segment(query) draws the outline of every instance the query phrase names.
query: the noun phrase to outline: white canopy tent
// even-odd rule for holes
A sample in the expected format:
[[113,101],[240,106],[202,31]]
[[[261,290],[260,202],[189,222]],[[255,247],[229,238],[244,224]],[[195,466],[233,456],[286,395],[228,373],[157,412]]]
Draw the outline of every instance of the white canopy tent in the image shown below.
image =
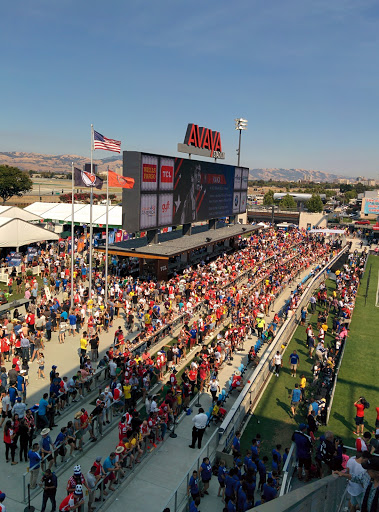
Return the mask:
[[41,217],[33,213],[29,212],[24,209],[13,206],[6,206],[0,205],[0,217],[17,219],[21,219],[30,222],[43,220]]
[[14,247],[18,249],[19,247],[36,242],[50,240],[59,240],[59,236],[52,232],[36,225],[31,224],[21,219],[15,219],[0,217],[0,248],[9,247]]
[[[37,202],[23,209],[40,216],[44,219],[50,220],[54,222],[71,223],[72,213],[72,205],[69,203],[43,203]],[[74,205],[74,222],[77,224],[89,224],[90,220],[90,206],[86,204],[76,203]],[[92,219],[93,225],[102,226],[106,225],[106,205],[94,205],[92,211]],[[109,226],[120,227],[122,226],[122,206],[109,206],[109,210],[108,214],[109,220],[108,222]]]

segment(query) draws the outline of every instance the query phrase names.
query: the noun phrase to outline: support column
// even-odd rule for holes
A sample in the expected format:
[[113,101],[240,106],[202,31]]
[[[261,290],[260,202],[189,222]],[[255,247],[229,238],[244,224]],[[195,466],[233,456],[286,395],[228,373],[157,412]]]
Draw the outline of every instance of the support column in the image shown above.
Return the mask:
[[183,224],[183,228],[182,229],[183,235],[191,235],[192,233],[192,224],[190,223],[185,223],[187,224]]
[[158,242],[158,230],[156,229],[152,229],[154,230],[148,230],[146,234],[147,242],[149,244],[157,244]]
[[208,223],[209,229],[209,230],[213,229],[217,229],[216,228],[217,219],[209,219]]

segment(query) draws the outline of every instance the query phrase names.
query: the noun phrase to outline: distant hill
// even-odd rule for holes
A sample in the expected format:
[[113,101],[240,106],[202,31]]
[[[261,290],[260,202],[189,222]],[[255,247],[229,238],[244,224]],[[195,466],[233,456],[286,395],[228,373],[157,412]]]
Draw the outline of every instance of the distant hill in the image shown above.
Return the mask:
[[[71,162],[74,162],[74,166],[82,168],[85,163],[89,163],[89,158],[77,155],[49,155],[36,153],[16,152],[0,152],[0,165],[5,164],[18,167],[24,170],[32,170],[38,172],[43,172],[66,173],[71,171]],[[345,178],[346,176],[339,175],[316,170],[272,168],[263,169],[250,169],[250,179],[278,180],[289,181],[308,180],[318,182],[332,181],[337,178]],[[114,171],[122,173],[122,159],[121,155],[115,155],[101,159],[94,159],[94,164],[98,164],[98,172],[105,172],[108,166]]]
[[[36,153],[16,152],[0,152],[0,165],[8,164],[6,165],[14,166],[27,171],[32,170],[38,172],[45,172],[64,173],[71,172],[71,161],[77,167],[82,169],[84,164],[90,162],[89,158],[76,155],[48,155]],[[122,172],[122,158],[120,154],[119,156],[110,157],[103,159],[94,159],[93,163],[98,165],[98,172],[105,172],[108,166],[114,171],[118,172]]]
[[260,169],[254,169],[250,170],[250,179],[253,180],[257,179],[268,180],[292,181],[307,180],[315,182],[331,182],[338,178],[348,178],[344,176],[317,170],[295,169],[273,168],[262,168]]

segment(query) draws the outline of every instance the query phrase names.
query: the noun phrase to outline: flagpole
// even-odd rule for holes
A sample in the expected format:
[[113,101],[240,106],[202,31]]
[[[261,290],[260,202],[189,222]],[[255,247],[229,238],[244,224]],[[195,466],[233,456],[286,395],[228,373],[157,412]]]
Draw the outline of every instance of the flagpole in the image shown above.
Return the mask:
[[109,219],[108,221],[109,205],[109,168],[108,166],[107,175],[107,179],[106,200],[106,240],[105,261],[105,304],[105,308],[107,307],[108,293],[108,246],[109,242],[108,237],[108,225]]
[[71,308],[73,308],[74,302],[74,164],[72,161],[72,207],[71,234]]
[[[90,229],[89,252],[89,299],[92,299],[92,244],[93,232],[92,217],[93,195],[93,185],[90,188]],[[93,151],[94,133],[93,124],[91,124],[91,174],[93,174]]]

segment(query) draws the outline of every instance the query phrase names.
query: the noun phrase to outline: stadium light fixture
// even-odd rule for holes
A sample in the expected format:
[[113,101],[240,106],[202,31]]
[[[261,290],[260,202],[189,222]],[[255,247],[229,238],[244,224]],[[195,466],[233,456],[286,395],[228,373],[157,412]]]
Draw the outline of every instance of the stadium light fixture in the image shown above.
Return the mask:
[[238,158],[238,162],[237,164],[239,167],[240,163],[240,158],[241,140],[241,136],[242,130],[246,130],[248,125],[248,120],[247,120],[243,118],[238,118],[236,119],[235,120],[235,130],[238,130],[239,132],[239,145],[237,150]]

